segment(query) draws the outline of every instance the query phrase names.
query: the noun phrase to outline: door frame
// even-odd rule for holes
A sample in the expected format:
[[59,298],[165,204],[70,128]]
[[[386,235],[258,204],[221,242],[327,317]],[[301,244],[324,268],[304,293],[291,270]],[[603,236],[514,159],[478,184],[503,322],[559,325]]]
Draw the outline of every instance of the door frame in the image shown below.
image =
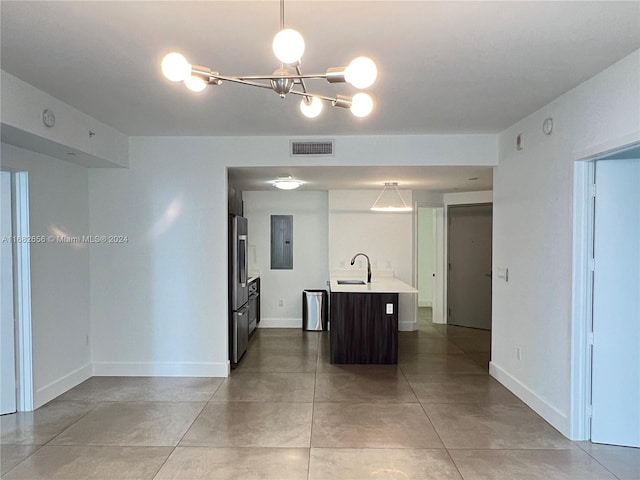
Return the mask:
[[571,355],[570,426],[569,439],[574,440],[591,440],[591,369],[593,337],[591,307],[593,295],[592,281],[593,265],[592,259],[594,227],[594,187],[595,161],[609,159],[613,156],[640,147],[640,134],[616,140],[606,145],[601,145],[584,152],[574,155],[573,217],[572,300],[571,327]]
[[441,324],[446,324],[446,317],[444,311],[446,290],[445,275],[445,253],[445,207],[441,204],[432,204],[416,202],[414,206],[415,215],[414,220],[414,285],[419,285],[418,253],[419,235],[419,222],[418,209],[427,208],[433,210],[433,230],[435,249],[435,278],[433,283],[432,316],[432,323]]
[[[16,328],[14,333],[15,337],[16,355],[17,411],[34,411],[33,380],[32,327],[31,307],[30,243],[15,242],[14,247],[14,301]],[[29,197],[28,172],[12,172],[12,226],[15,237],[30,237],[29,220]]]

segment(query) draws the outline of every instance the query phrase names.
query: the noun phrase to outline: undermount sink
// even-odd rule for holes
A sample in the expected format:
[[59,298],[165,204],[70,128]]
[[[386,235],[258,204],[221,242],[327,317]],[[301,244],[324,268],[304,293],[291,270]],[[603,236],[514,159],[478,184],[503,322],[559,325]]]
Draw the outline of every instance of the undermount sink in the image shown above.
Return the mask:
[[350,280],[337,280],[337,284],[340,285],[364,285],[365,283],[364,281],[360,280],[354,280],[348,279]]

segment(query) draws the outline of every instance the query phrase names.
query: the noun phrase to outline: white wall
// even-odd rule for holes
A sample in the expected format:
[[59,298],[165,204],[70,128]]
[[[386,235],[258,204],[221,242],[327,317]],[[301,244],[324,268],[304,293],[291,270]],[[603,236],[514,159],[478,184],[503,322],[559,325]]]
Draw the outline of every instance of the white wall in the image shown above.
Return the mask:
[[[7,143],[61,159],[87,166],[119,167],[128,165],[128,137],[115,129],[94,119],[4,71],[0,71],[2,137],[2,141]],[[43,109],[50,109],[55,114],[55,124],[52,128],[45,126],[42,120]]]
[[[249,220],[250,270],[259,271],[261,278],[261,320],[260,327],[277,327],[302,328],[302,289],[327,289],[326,283],[329,278],[328,265],[328,203],[326,191],[309,191],[271,192],[255,191],[243,193],[244,205],[244,214]],[[293,270],[270,270],[270,215],[293,215]],[[284,305],[279,305],[280,299]]]
[[436,247],[434,209],[430,208],[420,208],[417,210],[418,220],[417,260],[418,276],[418,306],[423,307],[431,307],[433,302],[435,279],[434,275],[436,271]]
[[[572,212],[573,162],[584,152],[594,153],[640,139],[640,50],[632,54],[509,128],[500,135],[500,162],[494,173],[494,227],[493,250],[494,271],[501,267],[509,267],[509,282],[493,277],[493,336],[491,373],[565,435],[570,436],[571,398]],[[548,137],[540,130],[545,117],[553,117],[554,131]],[[517,134],[522,134],[524,150],[516,151],[515,142]],[[516,358],[516,348],[521,348],[521,361]]]
[[[370,257],[372,271],[380,270],[393,272],[397,278],[412,285],[413,265],[412,251],[413,239],[412,212],[397,212],[393,213],[373,212],[370,209],[380,192],[376,190],[331,190],[329,194],[329,267],[330,271],[341,270],[353,270],[366,277],[366,260],[359,258],[354,266],[350,266],[350,260],[356,252],[364,252]],[[400,190],[406,204],[412,204],[411,190]]]
[[91,252],[91,293],[92,357],[95,375],[157,375],[226,376],[228,371],[227,342],[227,190],[226,168],[214,156],[191,155],[188,148],[162,148],[162,155],[142,141],[132,143],[130,168],[126,170],[114,169],[92,169],[89,173],[90,226],[93,235],[128,235],[128,243],[93,246]]
[[[329,271],[353,270],[355,275],[366,280],[366,260],[359,256],[354,266],[349,265],[351,259],[358,251],[368,255],[370,259],[373,279],[378,275],[392,275],[408,284],[413,285],[415,261],[413,250],[414,235],[413,230],[414,212],[398,212],[394,213],[372,212],[370,209],[380,192],[373,190],[352,191],[348,190],[331,190],[329,194]],[[399,327],[403,330],[411,330],[416,328],[416,294],[401,294],[399,298]],[[406,203],[412,205],[412,192],[408,190],[400,190]]]
[[[96,374],[141,374],[226,375],[228,362],[227,329],[227,166],[307,165],[310,160],[289,157],[289,137],[136,137],[130,139],[130,170],[90,169],[89,176],[91,232],[96,234],[113,232],[129,235],[129,243],[123,246],[91,249],[91,304],[93,359]],[[436,135],[416,136],[336,137],[334,157],[313,158],[315,165],[329,167],[335,165],[494,165],[497,158],[496,137],[491,135]],[[177,217],[173,224],[168,220],[173,214]]]
[[[86,341],[90,333],[89,310],[89,245],[80,243],[70,244],[48,242],[31,244],[31,271],[34,407],[37,408],[87,378],[91,375],[90,348]],[[17,171],[27,171],[29,177],[30,235],[80,236],[89,234],[88,184],[86,168],[2,143],[2,168]]]

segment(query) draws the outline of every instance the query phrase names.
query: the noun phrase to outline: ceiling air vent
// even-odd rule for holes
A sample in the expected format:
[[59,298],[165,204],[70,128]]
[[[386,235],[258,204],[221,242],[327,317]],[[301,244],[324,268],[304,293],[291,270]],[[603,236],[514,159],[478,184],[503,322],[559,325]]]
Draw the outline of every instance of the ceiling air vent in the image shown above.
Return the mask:
[[325,141],[291,141],[291,156],[334,156],[334,140],[327,140]]

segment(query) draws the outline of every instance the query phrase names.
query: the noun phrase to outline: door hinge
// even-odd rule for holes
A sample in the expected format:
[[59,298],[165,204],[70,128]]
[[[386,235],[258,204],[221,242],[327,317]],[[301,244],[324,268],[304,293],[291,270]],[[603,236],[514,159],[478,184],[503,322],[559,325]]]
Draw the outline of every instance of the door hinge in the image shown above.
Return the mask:
[[586,410],[586,414],[588,418],[592,418],[593,414],[593,406],[591,405],[587,405]]
[[593,332],[589,332],[587,335],[587,341],[588,345],[594,345],[594,334]]
[[595,183],[590,185],[590,196],[592,197],[596,197],[596,185]]
[[596,271],[595,270],[595,260],[594,258],[590,258],[588,262],[589,270],[592,272]]

